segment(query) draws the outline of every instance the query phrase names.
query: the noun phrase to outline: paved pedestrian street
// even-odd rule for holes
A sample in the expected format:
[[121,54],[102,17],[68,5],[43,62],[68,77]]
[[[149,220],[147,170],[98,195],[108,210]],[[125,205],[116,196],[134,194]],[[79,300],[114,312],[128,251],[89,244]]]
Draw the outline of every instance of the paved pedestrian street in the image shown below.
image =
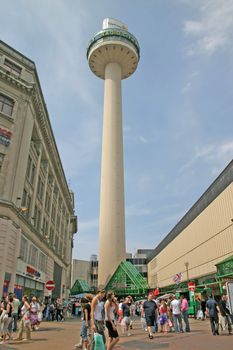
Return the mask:
[[[135,319],[131,336],[121,335],[119,345],[113,348],[117,350],[137,350],[142,349],[149,350],[158,349],[181,350],[232,350],[233,346],[233,336],[228,334],[226,330],[218,336],[213,336],[210,332],[209,320],[202,321],[191,319],[190,318],[191,332],[189,333],[178,334],[172,333],[165,335],[161,333],[156,333],[154,339],[150,340],[145,332],[141,328],[139,319]],[[70,320],[62,323],[52,322],[43,322],[39,331],[32,332],[32,341],[20,341],[22,342],[11,341],[4,345],[0,345],[0,350],[69,350],[73,350],[75,345],[79,340],[80,321],[74,320]]]

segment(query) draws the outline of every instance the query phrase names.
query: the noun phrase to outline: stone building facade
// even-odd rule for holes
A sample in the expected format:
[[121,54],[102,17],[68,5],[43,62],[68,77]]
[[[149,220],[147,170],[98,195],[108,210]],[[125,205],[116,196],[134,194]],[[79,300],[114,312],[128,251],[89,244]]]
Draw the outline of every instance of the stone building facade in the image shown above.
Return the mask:
[[73,236],[77,229],[77,218],[74,213],[74,197],[68,186],[59,155],[40,84],[35,63],[0,40],[0,293],[5,294],[14,290],[20,298],[23,294],[36,295],[41,298],[49,294],[45,287],[46,282],[50,280],[55,281],[54,297],[68,297],[71,283],[71,261],[73,241]]

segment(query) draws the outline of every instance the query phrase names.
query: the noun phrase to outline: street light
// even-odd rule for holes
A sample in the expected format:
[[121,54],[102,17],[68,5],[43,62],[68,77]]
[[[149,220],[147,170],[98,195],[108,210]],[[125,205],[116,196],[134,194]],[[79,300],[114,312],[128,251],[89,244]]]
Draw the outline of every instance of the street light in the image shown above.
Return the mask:
[[189,266],[189,262],[185,262],[185,264],[184,264],[186,268],[187,277],[187,281],[189,281],[189,271],[188,270]]

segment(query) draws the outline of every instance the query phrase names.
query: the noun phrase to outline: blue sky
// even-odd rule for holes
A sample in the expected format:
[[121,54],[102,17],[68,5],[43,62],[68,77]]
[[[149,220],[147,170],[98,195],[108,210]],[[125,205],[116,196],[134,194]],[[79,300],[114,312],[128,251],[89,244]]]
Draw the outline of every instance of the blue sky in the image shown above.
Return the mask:
[[75,194],[76,210],[79,221],[79,233],[75,236],[74,258],[89,259],[90,255],[98,253],[99,191],[103,101],[103,81],[94,76],[89,69],[86,59],[86,46],[92,35],[101,29],[103,19],[107,17],[116,18],[127,24],[129,29],[138,39],[141,49],[141,59],[137,70],[133,76],[123,82],[123,108],[126,221],[126,235],[127,251],[133,253],[139,248],[154,248],[182,217],[232,159],[233,147],[233,103],[233,0],[120,0],[116,1],[72,0],[9,0],[2,2],[0,27],[1,39],[33,60],[36,65],[64,169],[69,183]]

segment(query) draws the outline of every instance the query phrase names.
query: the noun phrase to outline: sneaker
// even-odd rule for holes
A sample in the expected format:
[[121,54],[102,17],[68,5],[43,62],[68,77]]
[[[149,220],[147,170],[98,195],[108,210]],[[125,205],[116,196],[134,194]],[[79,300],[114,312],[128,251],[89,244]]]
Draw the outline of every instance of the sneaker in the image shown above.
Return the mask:
[[131,333],[128,333],[128,336],[131,336]]
[[153,335],[151,334],[148,335],[150,339],[153,339]]

